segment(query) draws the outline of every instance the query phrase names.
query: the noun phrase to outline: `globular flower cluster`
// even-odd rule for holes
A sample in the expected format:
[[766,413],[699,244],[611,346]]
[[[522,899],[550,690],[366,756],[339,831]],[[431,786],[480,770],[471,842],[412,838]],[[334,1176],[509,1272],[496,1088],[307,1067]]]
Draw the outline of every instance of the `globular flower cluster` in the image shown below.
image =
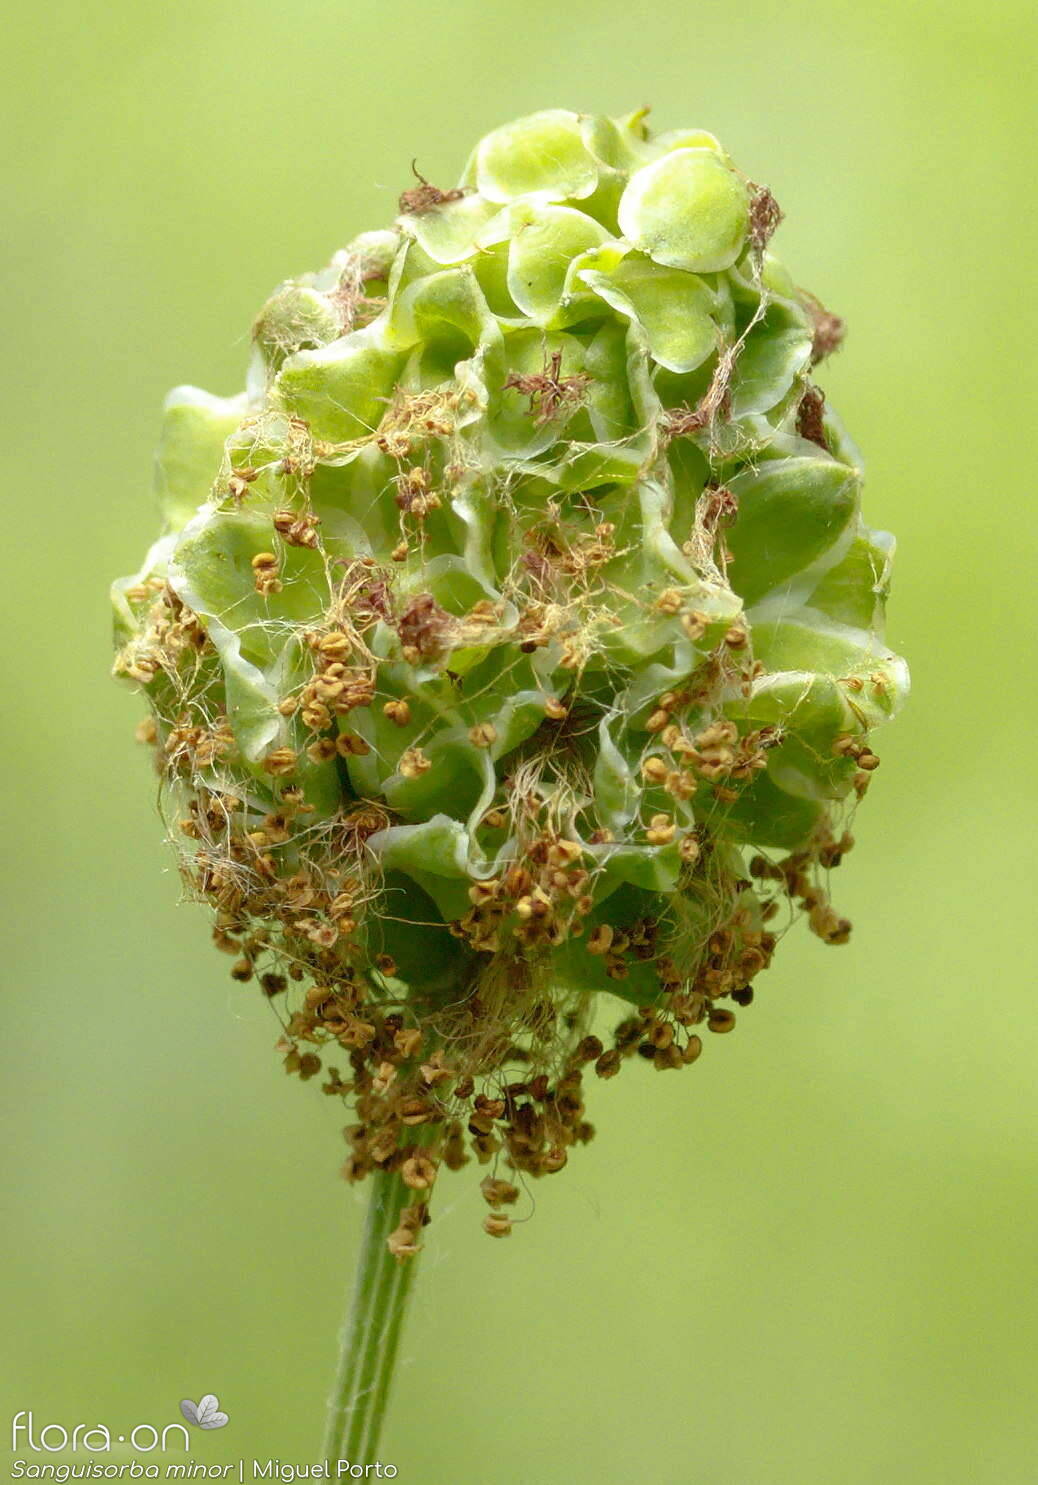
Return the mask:
[[[487,1231],[505,1235],[524,1178],[560,1170],[572,1145],[587,1140],[583,1077],[609,1078],[632,1056],[666,1071],[695,1061],[705,1032],[728,1032],[794,909],[826,943],[844,943],[850,927],[830,903],[829,875],[852,844],[848,821],[878,762],[867,736],[903,699],[908,676],[880,635],[893,541],[860,520],[861,460],[813,378],[842,336],[842,322],[796,285],[768,249],[781,215],[770,192],[741,176],[713,136],[691,129],[650,137],[641,113],[616,121],[552,109],[489,133],[452,191],[415,178],[390,229],[362,234],[319,272],[286,282],[260,310],[245,393],[226,400],[186,387],[170,394],[157,470],[166,529],[136,576],[115,584],[119,673],[139,684],[151,711],[139,734],[153,745],[188,885],[215,909],[215,942],[281,1011],[285,1067],[353,1107],[347,1177],[395,1170],[414,1196],[389,1244],[402,1258],[415,1251],[439,1165],[486,1164]],[[590,1025],[598,991],[628,1003],[607,1041]]]

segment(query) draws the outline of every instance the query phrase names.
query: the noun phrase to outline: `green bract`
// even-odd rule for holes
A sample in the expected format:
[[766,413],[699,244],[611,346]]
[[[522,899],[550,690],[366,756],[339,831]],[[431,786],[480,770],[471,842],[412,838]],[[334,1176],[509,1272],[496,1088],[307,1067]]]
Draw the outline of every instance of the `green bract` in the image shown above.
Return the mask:
[[[635,1050],[669,1068],[698,1055],[697,1024],[723,1032],[773,951],[777,900],[803,906],[820,937],[841,943],[850,928],[828,904],[827,874],[850,846],[846,817],[877,763],[866,734],[898,708],[908,686],[905,665],[883,645],[882,611],[894,543],[862,522],[860,457],[812,381],[813,366],[840,341],[840,322],[795,285],[767,248],[779,210],[701,130],[650,138],[640,115],[616,121],[551,109],[496,130],[479,143],[458,189],[445,192],[421,180],[404,193],[395,226],[358,237],[323,270],[285,283],[259,312],[246,392],[228,400],[183,387],[170,394],[157,468],[165,528],[138,575],[115,585],[120,672],[140,683],[152,709],[157,756],[185,840],[187,877],[217,908],[217,941],[274,996],[293,978],[311,988],[285,1019],[287,1065],[310,1076],[325,1045],[346,1047],[363,1122],[350,1174],[398,1160],[408,1097],[446,1131],[438,1153],[457,1147],[469,1081],[485,1094],[544,1073],[547,1105],[504,1097],[472,1134],[481,1157],[504,1141],[511,1164],[534,1173],[559,1168],[559,1150],[588,1133],[575,1090],[587,1061],[607,1076]],[[612,992],[636,1006],[609,1050],[584,1025],[593,990]]]

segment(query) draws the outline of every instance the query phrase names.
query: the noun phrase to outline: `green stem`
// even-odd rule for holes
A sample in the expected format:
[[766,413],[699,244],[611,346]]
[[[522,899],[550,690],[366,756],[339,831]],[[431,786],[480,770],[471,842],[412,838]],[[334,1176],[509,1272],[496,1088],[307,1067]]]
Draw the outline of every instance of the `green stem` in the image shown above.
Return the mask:
[[[335,1478],[334,1463],[341,1458],[360,1465],[375,1464],[405,1313],[416,1270],[417,1256],[398,1261],[389,1251],[386,1240],[399,1224],[402,1208],[422,1199],[422,1193],[411,1191],[396,1172],[376,1171],[370,1179],[371,1191],[348,1320],[344,1328],[335,1385],[329,1404],[324,1453]],[[413,1144],[424,1145],[436,1136],[438,1126],[428,1125],[414,1131]]]

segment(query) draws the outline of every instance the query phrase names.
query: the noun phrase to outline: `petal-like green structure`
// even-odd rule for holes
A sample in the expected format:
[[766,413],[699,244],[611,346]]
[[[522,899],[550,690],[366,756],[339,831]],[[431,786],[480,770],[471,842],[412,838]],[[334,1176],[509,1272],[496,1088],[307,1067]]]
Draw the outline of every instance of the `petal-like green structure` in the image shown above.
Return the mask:
[[683,146],[668,152],[633,174],[619,204],[619,223],[622,233],[658,263],[692,272],[707,272],[730,268],[738,259],[748,238],[750,195],[746,184],[711,148]]
[[[412,1124],[441,1124],[436,1159],[504,1158],[528,1174],[551,1173],[589,1132],[578,1087],[586,1064],[607,1078],[631,1055],[674,1069],[698,1057],[701,1030],[729,1031],[793,907],[826,943],[843,943],[851,927],[830,905],[830,874],[853,844],[849,823],[879,761],[868,737],[905,699],[908,672],[882,639],[893,539],[863,524],[861,459],[816,384],[817,366],[839,343],[839,321],[799,288],[769,249],[780,212],[702,129],[650,136],[641,113],[613,120],[552,108],[497,129],[478,144],[457,188],[411,183],[394,224],[356,237],[325,268],[281,285],[256,316],[246,391],[227,399],[180,387],[168,399],[156,470],[163,529],[139,573],[114,585],[119,671],[145,693],[146,723],[190,885],[214,907],[216,942],[283,1010],[287,1069],[308,1079],[337,1051],[349,1071],[326,1066],[326,1092],[354,1098],[359,1115],[348,1174],[401,1163]],[[628,1002],[611,1046],[587,1029],[596,992]]]

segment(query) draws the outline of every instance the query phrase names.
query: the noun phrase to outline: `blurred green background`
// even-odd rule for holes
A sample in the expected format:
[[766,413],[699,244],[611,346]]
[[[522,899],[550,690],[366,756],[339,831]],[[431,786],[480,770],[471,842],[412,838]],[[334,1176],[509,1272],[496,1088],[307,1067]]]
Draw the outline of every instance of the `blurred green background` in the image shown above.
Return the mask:
[[162,395],[183,380],[227,394],[240,386],[252,314],[281,277],[322,263],[353,233],[389,221],[415,155],[428,178],[449,184],[478,134],[517,114],[552,105],[615,113],[651,101],[657,126],[707,126],[787,211],[776,247],[797,278],[850,321],[849,343],[822,380],[868,457],[867,517],[900,537],[889,636],[914,664],[914,704],[878,744],[883,760],[838,891],[857,931],[846,949],[791,934],[738,1031],[679,1079],[637,1067],[593,1097],[599,1139],[537,1194],[537,1217],[503,1244],[484,1239],[476,1183],[458,1178],[440,1193],[383,1454],[414,1485],[710,1482],[714,1485],[1015,1485],[1036,1480],[1038,1169],[1033,1095],[1038,1056],[1032,949],[1035,691],[1023,673],[1035,625],[1033,477],[1022,455],[1035,377],[1027,241],[1035,223],[1027,57],[1036,26],[1025,4],[662,3],[647,12],[619,0],[451,0],[87,3],[12,8],[5,23],[4,520],[6,848],[3,853],[4,1336],[0,1420],[29,1407],[41,1423],[172,1421],[181,1396],[217,1391],[232,1425],[195,1440],[195,1459],[314,1459],[361,1207],[339,1180],[341,1115],[317,1090],[286,1080],[272,1051],[274,1018],[210,950],[203,913],[186,906],[156,818],[149,762],[131,740],[140,705],[109,682],[108,579],[133,569],[156,528],[148,478]]

